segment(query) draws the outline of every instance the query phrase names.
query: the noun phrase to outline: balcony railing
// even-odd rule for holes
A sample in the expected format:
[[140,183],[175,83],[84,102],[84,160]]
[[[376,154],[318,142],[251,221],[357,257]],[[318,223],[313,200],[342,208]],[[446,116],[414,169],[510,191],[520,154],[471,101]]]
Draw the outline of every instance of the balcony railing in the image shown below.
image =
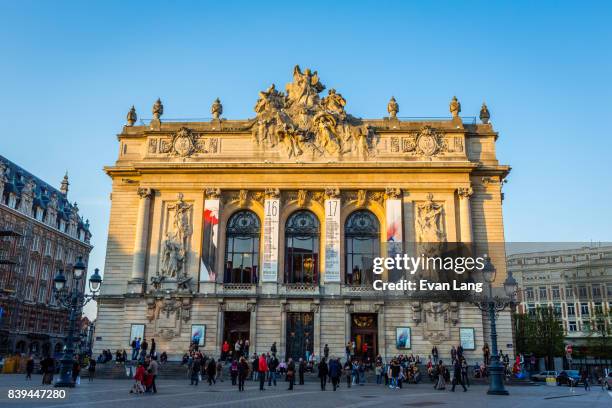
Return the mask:
[[235,293],[238,294],[254,294],[256,291],[256,285],[252,283],[223,283],[223,292],[229,294]]

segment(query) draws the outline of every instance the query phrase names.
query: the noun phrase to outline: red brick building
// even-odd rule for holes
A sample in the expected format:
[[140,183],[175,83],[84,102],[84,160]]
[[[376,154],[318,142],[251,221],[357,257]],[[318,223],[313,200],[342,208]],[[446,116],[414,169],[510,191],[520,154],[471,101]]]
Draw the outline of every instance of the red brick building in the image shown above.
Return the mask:
[[[73,285],[72,266],[80,255],[86,264],[91,250],[89,224],[80,216],[77,204],[68,202],[68,179],[66,175],[58,190],[0,155],[0,306],[2,310],[0,318],[0,354],[20,352],[42,355],[62,351],[69,312],[59,307],[53,295],[53,278],[59,269],[64,269],[69,286]],[[79,284],[85,285],[84,278]]]

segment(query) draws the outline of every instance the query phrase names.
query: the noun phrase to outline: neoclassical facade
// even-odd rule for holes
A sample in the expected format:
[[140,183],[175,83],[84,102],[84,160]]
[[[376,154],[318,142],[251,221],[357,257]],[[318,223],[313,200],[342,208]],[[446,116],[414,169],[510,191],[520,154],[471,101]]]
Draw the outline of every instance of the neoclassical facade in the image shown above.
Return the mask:
[[[368,354],[388,356],[406,352],[426,356],[435,344],[444,356],[465,332],[473,334],[473,350],[465,350],[469,360],[477,360],[490,331],[487,320],[476,307],[466,302],[417,298],[403,291],[381,292],[372,289],[374,257],[436,249],[444,243],[475,244],[489,253],[497,269],[496,283],[505,280],[504,242],[501,186],[510,168],[497,162],[495,147],[497,137],[484,104],[480,113],[481,123],[460,117],[461,106],[455,97],[451,102],[449,119],[405,120],[397,116],[400,106],[393,97],[387,105],[388,117],[363,120],[345,112],[345,99],[333,88],[325,93],[317,73],[295,67],[292,80],[282,93],[273,85],[258,94],[254,119],[229,120],[222,117],[223,107],[218,98],[211,107],[212,119],[198,122],[163,121],[163,102],[153,105],[153,120],[138,123],[134,107],[118,139],[120,146],[117,163],[104,169],[113,181],[112,202],[103,289],[99,303],[94,350],[127,348],[133,334],[155,339],[159,350],[176,359],[188,349],[193,333],[201,333],[201,349],[217,356],[224,340],[249,339],[252,351],[265,352],[275,341],[282,357],[301,356],[307,350],[319,355],[327,343],[331,354],[342,356],[347,341],[368,345]],[[502,312],[498,323],[500,349],[512,348],[510,315]],[[383,279],[398,279],[384,271]]]

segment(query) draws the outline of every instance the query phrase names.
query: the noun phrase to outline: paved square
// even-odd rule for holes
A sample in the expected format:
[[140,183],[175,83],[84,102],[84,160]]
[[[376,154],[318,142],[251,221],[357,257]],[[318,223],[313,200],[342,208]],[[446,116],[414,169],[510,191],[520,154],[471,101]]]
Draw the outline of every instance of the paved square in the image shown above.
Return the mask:
[[41,376],[34,376],[33,381],[25,381],[23,375],[0,375],[0,407],[43,407],[52,408],[75,407],[114,408],[135,407],[158,408],[177,407],[188,408],[229,407],[289,407],[294,408],[309,407],[415,407],[505,407],[554,407],[587,406],[591,408],[612,406],[612,393],[595,386],[589,392],[577,387],[573,393],[566,387],[546,386],[509,386],[510,396],[486,396],[487,386],[473,385],[468,392],[435,391],[428,382],[417,385],[406,385],[402,390],[392,390],[381,385],[369,384],[347,388],[345,383],[334,393],[329,385],[326,392],[321,391],[318,383],[310,382],[303,386],[297,386],[293,392],[287,390],[287,383],[281,381],[277,387],[268,388],[262,393],[255,382],[247,382],[246,391],[241,393],[227,381],[211,386],[205,383],[196,387],[183,380],[159,380],[158,395],[137,396],[129,394],[132,382],[128,380],[96,380],[90,384],[86,379],[80,386],[68,390],[64,400],[8,399],[8,389],[49,389],[49,386],[41,386]]

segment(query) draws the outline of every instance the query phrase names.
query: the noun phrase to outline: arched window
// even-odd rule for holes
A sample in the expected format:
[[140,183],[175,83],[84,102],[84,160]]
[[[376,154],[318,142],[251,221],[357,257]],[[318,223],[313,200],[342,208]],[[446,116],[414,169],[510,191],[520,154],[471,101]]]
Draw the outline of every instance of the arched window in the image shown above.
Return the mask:
[[358,210],[349,215],[345,223],[345,283],[348,285],[360,285],[371,284],[373,281],[373,276],[372,267],[374,258],[379,256],[380,252],[380,232],[378,219],[370,211],[364,210]]
[[228,222],[226,232],[225,265],[224,283],[257,283],[259,257],[260,237],[260,221],[256,214],[248,210],[244,210],[236,213],[231,216]]
[[316,216],[309,211],[302,210],[292,214],[286,222],[285,231],[285,283],[295,283],[318,284],[319,243],[319,222]]

